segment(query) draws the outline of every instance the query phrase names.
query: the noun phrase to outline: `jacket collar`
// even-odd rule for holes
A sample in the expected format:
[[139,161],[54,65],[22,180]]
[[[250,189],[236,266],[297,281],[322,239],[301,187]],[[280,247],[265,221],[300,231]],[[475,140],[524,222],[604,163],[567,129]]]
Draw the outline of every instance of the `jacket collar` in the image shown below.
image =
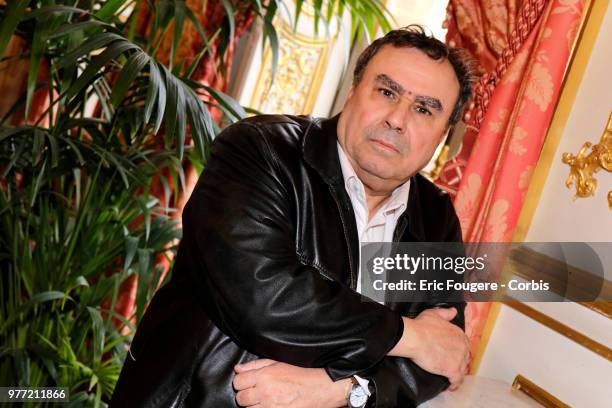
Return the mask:
[[343,177],[337,150],[337,126],[340,114],[328,119],[314,119],[307,130],[302,142],[302,150],[304,159],[312,168],[316,170],[325,181],[335,187],[342,184]]
[[[340,189],[344,190],[344,185],[341,167],[337,149],[337,126],[340,114],[328,119],[313,119],[305,133],[302,143],[302,153],[305,161],[332,187],[337,191]],[[405,237],[405,234],[401,234],[400,240],[421,241],[425,239],[420,198],[420,184],[419,179],[423,177],[417,174],[411,178],[410,191],[406,210],[398,221],[398,227],[407,221],[409,237]],[[341,194],[339,198],[349,202],[344,204],[351,205],[348,195]]]

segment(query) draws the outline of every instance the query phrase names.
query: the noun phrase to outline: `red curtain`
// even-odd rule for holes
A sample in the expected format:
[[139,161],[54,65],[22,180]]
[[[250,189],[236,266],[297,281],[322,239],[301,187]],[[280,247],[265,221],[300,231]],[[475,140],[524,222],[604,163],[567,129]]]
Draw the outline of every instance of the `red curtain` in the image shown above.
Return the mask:
[[[524,200],[560,90],[564,73],[584,10],[584,0],[525,1],[518,6],[516,0],[451,0],[449,7],[449,30],[447,42],[468,48],[477,60],[483,75],[477,85],[474,99],[464,118],[467,126],[462,149],[458,157],[446,165],[437,183],[457,194],[454,201],[466,242],[509,242],[512,238]],[[476,355],[490,307],[489,303],[469,303],[466,311],[467,331],[472,343],[472,354]]]

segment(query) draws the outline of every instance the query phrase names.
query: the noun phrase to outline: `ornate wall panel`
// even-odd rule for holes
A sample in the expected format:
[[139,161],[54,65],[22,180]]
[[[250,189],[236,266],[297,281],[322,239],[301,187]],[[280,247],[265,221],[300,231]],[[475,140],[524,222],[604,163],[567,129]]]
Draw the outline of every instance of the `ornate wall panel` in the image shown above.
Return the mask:
[[315,103],[327,65],[329,50],[334,41],[293,32],[287,25],[277,21],[275,25],[280,37],[279,59],[278,70],[274,79],[274,83],[270,86],[272,75],[271,68],[272,52],[268,43],[264,52],[263,63],[251,100],[250,106],[260,111],[267,113],[310,114]]

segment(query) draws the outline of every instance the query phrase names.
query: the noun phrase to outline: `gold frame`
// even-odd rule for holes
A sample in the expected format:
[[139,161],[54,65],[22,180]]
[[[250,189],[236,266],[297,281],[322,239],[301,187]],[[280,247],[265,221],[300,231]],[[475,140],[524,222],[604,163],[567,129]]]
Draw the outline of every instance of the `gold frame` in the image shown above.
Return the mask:
[[522,392],[529,397],[545,407],[550,408],[570,408],[570,406],[566,404],[548,392],[520,374],[518,374],[513,381],[512,386],[515,389]]
[[612,349],[596,341],[576,330],[521,302],[513,301],[505,301],[504,304],[513,309],[538,322],[580,345],[612,362]]

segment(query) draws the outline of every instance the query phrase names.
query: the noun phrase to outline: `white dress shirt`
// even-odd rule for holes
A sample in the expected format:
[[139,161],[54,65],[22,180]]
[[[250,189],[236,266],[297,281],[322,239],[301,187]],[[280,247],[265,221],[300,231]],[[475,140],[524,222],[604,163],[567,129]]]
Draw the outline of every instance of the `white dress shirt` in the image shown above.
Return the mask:
[[[409,192],[410,182],[408,181],[396,188],[374,215],[370,217],[366,198],[364,185],[356,174],[341,145],[337,141],[337,148],[344,180],[344,185],[351,201],[354,212],[359,241],[359,251],[361,260],[361,244],[369,242],[392,242],[393,234],[399,218],[406,209]],[[355,375],[357,382],[365,389],[366,393],[370,395],[368,387],[369,381]],[[359,277],[360,268],[357,268],[357,284],[356,291],[361,294],[361,281]]]
[[[370,219],[369,212],[365,193],[365,189],[363,184],[356,174],[340,144],[337,142],[337,147],[346,190],[351,201],[354,211],[358,234],[360,249],[361,252],[361,244],[369,242],[392,242],[393,234],[399,218],[406,209],[409,192],[410,182],[408,181],[396,188],[389,197]],[[361,293],[361,283],[358,275],[357,284],[357,292]],[[359,274],[360,269],[356,272]]]

